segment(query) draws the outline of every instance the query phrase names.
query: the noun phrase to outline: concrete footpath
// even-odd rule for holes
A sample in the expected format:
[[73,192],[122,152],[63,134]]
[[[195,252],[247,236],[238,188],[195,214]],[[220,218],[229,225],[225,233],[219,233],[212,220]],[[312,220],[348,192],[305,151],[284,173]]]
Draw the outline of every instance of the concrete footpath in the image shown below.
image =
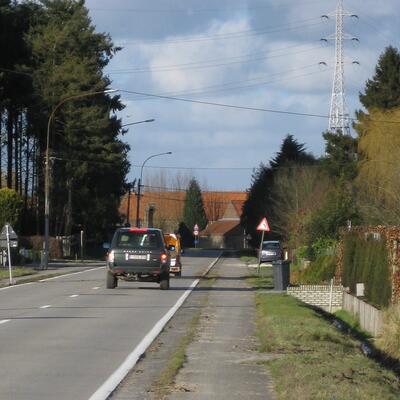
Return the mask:
[[167,398],[173,400],[222,399],[226,400],[245,399],[253,400],[264,399],[273,399],[270,381],[265,368],[257,363],[262,360],[262,356],[256,351],[257,345],[255,335],[255,305],[254,292],[246,283],[248,268],[236,258],[224,258],[217,265],[213,272],[217,277],[215,283],[210,289],[208,301],[202,311],[195,341],[190,344],[186,353],[186,362],[175,380],[176,391],[172,392]]

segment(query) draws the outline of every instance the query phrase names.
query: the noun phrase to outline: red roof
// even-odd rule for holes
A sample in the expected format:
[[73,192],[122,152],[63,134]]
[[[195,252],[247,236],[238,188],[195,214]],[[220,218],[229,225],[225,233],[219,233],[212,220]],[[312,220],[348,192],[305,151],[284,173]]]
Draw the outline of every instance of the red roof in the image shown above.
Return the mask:
[[199,236],[207,236],[220,235],[224,235],[227,233],[240,225],[238,221],[230,220],[221,220],[208,224],[207,226],[204,230],[200,232]]

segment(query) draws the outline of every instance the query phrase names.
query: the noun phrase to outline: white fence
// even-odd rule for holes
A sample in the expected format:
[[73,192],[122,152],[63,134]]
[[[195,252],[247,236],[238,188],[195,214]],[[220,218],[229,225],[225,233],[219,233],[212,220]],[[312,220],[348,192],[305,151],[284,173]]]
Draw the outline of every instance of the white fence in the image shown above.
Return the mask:
[[348,293],[344,292],[343,297],[343,309],[351,313],[356,316],[359,321],[361,328],[369,332],[375,336],[379,334],[382,327],[382,312],[376,308],[352,295]]

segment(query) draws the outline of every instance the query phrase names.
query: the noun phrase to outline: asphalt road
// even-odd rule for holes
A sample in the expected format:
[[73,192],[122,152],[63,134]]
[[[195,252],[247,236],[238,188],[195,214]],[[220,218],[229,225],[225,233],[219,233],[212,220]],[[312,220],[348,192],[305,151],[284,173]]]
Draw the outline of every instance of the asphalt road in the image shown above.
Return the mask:
[[45,281],[0,290],[0,363],[1,367],[0,390],[0,398],[6,400],[81,400],[88,400],[118,368],[154,326],[173,306],[191,284],[210,264],[218,256],[218,252],[198,252],[196,257],[187,255],[183,260],[184,269],[182,279],[171,278],[171,290],[161,291],[156,283],[133,283],[120,281],[118,289],[110,290],[105,289],[105,269],[101,267],[88,271]]

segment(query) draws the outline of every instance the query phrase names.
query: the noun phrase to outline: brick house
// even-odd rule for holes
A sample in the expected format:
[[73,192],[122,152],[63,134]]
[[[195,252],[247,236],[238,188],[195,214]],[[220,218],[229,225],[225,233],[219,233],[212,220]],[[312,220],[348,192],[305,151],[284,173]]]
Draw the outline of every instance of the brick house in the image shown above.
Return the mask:
[[218,220],[209,222],[207,226],[199,235],[200,247],[205,248],[241,249],[245,247],[245,233],[244,229],[240,224],[240,218],[242,211],[244,200],[231,200],[226,207],[223,215]]
[[[209,223],[206,229],[200,233],[206,232],[206,237],[215,236],[215,243],[222,243],[231,244],[231,240],[235,237],[234,242],[238,245],[238,237],[241,236],[241,242],[243,242],[243,229],[239,227],[241,211],[242,206],[247,197],[247,192],[225,192],[209,191],[207,192],[202,192],[204,206]],[[147,191],[142,194],[140,205],[140,218],[142,226],[154,227],[158,227],[168,232],[176,231],[182,219],[183,208],[185,199],[185,191]],[[126,195],[122,198],[119,211],[122,218],[125,222],[129,221],[132,226],[136,225],[137,198],[135,194],[131,194],[130,196]],[[221,234],[225,238],[222,242]],[[129,219],[127,218],[128,210],[129,209]],[[210,229],[216,230],[214,234]],[[129,198],[129,208],[128,206],[128,196]],[[221,247],[216,245],[212,247]]]

